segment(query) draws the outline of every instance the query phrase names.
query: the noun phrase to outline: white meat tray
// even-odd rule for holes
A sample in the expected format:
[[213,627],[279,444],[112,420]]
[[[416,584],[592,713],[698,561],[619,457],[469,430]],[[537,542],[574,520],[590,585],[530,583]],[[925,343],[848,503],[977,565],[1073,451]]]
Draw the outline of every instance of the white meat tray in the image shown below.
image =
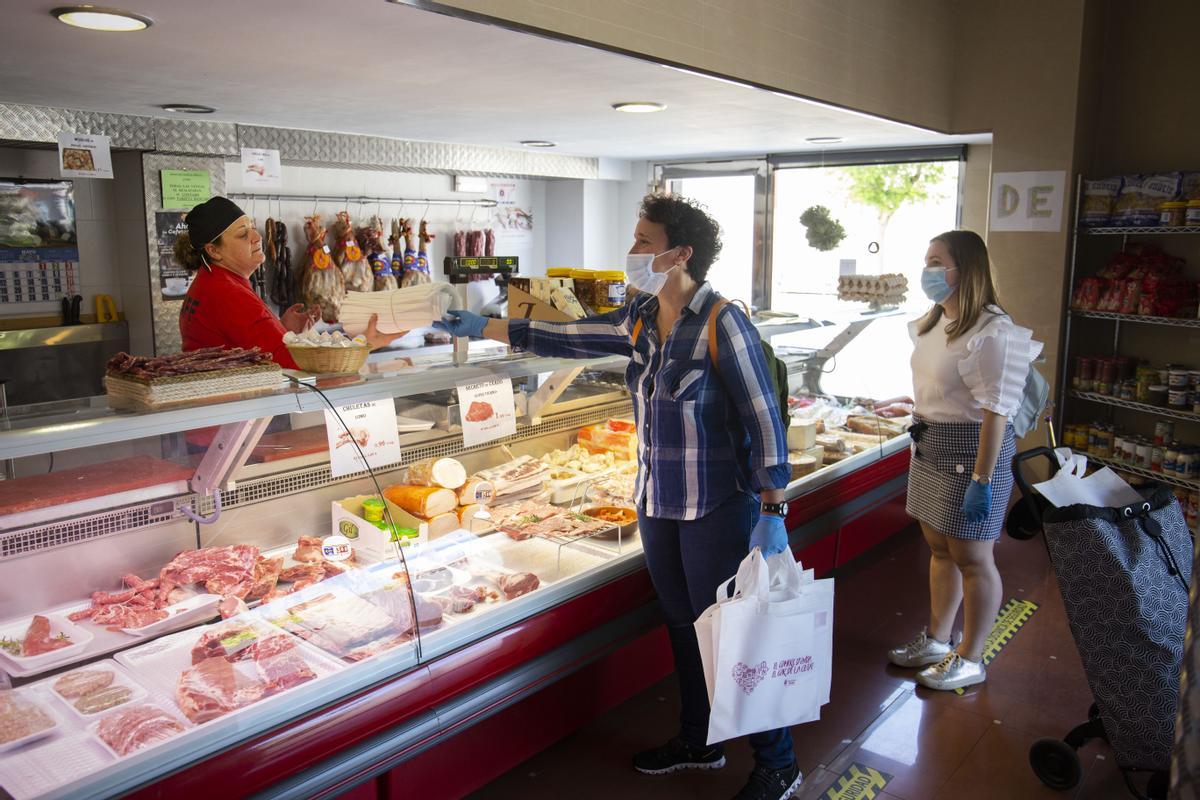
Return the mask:
[[113,757],[98,741],[80,730],[44,740],[35,746],[0,754],[0,785],[16,800],[33,800],[55,789],[95,774],[113,763]]
[[[341,669],[343,665],[307,643],[263,621],[256,612],[250,612],[221,622],[169,635],[135,648],[118,653],[115,657],[118,662],[129,669],[138,680],[152,691],[171,699],[170,711],[183,715],[175,702],[176,684],[181,674],[192,667],[191,649],[205,632],[236,622],[248,623],[259,635],[282,635],[293,639],[300,655],[316,675],[316,681]],[[238,717],[255,704],[287,702],[284,698],[308,685],[304,683],[223,715],[217,719]]]
[[61,735],[70,728],[64,724],[63,715],[53,707],[50,699],[38,691],[30,689],[18,689],[13,691],[19,702],[33,704],[40,708],[53,722],[52,726],[43,730],[0,744],[0,754],[6,754],[36,747],[39,741]]
[[[14,677],[25,677],[38,674],[62,665],[72,663],[84,656],[93,637],[92,632],[69,620],[65,611],[41,613],[50,621],[50,636],[66,635],[74,644],[35,656],[17,656],[0,649],[0,664],[8,674]],[[31,614],[0,623],[0,636],[19,642],[23,641],[35,615]]]
[[[60,708],[65,708],[72,718],[83,724],[94,721],[110,711],[119,709],[144,701],[148,694],[146,689],[139,683],[122,667],[115,660],[105,659],[71,671],[62,673],[32,685],[48,696],[52,696],[58,703]],[[87,713],[79,710],[74,703],[80,698],[68,698],[63,696],[56,690],[55,685],[60,679],[76,672],[105,670],[113,672],[114,676],[110,686],[124,686],[131,690],[130,698],[121,704],[102,711]]]
[[[163,702],[157,698],[144,699],[140,702],[133,702],[110,710],[98,715],[94,722],[87,726],[87,733],[97,743],[115,760],[125,759],[149,751],[158,746],[170,741],[177,736],[185,735],[194,726],[175,710],[170,703]],[[138,748],[123,756],[119,754],[105,741],[99,736],[99,727],[105,716],[143,705],[151,706],[160,710],[177,722],[184,730],[168,738],[148,744]]]

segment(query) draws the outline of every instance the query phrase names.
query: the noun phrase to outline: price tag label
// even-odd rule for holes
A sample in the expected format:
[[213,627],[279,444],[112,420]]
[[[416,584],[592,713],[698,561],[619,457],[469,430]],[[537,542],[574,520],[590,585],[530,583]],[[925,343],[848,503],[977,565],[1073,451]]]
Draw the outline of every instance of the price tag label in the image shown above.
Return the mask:
[[391,398],[377,401],[347,404],[325,412],[327,437],[331,456],[331,474],[334,478],[365,471],[368,467],[375,469],[398,463],[402,459],[394,402]]
[[511,379],[506,378],[457,386],[464,447],[470,447],[516,434],[516,418]]

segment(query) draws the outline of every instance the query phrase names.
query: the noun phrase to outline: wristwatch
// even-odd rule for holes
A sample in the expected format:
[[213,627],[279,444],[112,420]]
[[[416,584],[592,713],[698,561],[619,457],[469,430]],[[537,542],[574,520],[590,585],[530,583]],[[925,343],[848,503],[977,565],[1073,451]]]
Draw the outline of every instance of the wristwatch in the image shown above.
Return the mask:
[[991,483],[992,477],[991,475],[986,476],[982,476],[977,473],[973,472],[971,476],[971,480],[982,485],[987,485]]
[[785,517],[788,509],[788,503],[784,501],[777,503],[762,502],[761,507],[761,513],[772,514],[781,517]]

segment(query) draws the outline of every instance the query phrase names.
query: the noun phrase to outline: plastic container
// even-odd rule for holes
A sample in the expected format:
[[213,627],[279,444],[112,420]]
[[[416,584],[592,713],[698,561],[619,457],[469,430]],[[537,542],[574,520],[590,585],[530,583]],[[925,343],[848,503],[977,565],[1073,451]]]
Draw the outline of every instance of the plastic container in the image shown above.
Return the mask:
[[1150,442],[1143,440],[1139,440],[1137,447],[1137,465],[1145,469],[1150,469],[1152,464],[1154,447]]
[[626,277],[623,271],[610,270],[597,272],[593,289],[597,309],[602,312],[616,309],[624,305],[626,297]]
[[1200,199],[1190,200],[1187,204],[1185,222],[1186,226],[1200,226]]
[[[142,702],[116,708],[107,712],[86,728],[88,732],[109,754],[118,759],[127,757],[187,732],[191,725],[183,719],[181,715],[157,702]],[[140,707],[150,707],[178,726],[179,730],[169,729],[161,729],[160,738],[150,741],[123,754],[118,752],[106,741],[99,735],[99,728],[105,717],[124,714]]]
[[1167,404],[1170,408],[1185,409],[1192,407],[1192,395],[1190,391],[1186,389],[1169,389]]
[[1190,381],[1190,371],[1184,368],[1171,368],[1168,374],[1168,388],[1175,389],[1187,388]]
[[570,274],[574,284],[574,292],[577,298],[590,309],[594,311],[596,307],[596,290],[597,273],[591,270],[581,269],[573,269]]
[[1160,420],[1155,423],[1154,443],[1161,445],[1174,440],[1174,422],[1164,420]]
[[1159,225],[1163,227],[1179,227],[1185,225],[1187,216],[1186,211],[1189,204],[1185,201],[1169,201],[1163,203],[1159,206],[1160,214]]
[[[34,706],[51,722],[48,726],[29,734],[0,744],[0,753],[20,747],[53,734],[61,729],[62,725],[59,715],[50,706],[49,702],[43,701],[38,695],[33,692],[18,689],[13,691],[11,702],[24,706]],[[8,785],[7,779],[4,785]]]
[[363,500],[363,518],[367,521],[372,523],[382,521],[385,509],[385,505],[382,499],[374,497]]
[[1154,406],[1165,407],[1168,401],[1168,386],[1164,385],[1152,385],[1148,387],[1148,394],[1147,403]]

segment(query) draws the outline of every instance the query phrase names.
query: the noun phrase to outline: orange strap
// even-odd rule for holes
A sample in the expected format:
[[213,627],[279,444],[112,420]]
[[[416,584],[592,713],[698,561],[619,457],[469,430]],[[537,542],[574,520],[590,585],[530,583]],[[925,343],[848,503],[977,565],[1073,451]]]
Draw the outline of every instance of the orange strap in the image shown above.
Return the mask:
[[[717,329],[714,322],[722,307],[730,302],[720,297],[710,309],[707,323],[708,353],[715,367],[718,363],[718,350]],[[631,333],[631,343],[635,345],[643,326],[643,321],[639,314]],[[746,305],[740,301],[734,301],[741,305],[744,310]]]

